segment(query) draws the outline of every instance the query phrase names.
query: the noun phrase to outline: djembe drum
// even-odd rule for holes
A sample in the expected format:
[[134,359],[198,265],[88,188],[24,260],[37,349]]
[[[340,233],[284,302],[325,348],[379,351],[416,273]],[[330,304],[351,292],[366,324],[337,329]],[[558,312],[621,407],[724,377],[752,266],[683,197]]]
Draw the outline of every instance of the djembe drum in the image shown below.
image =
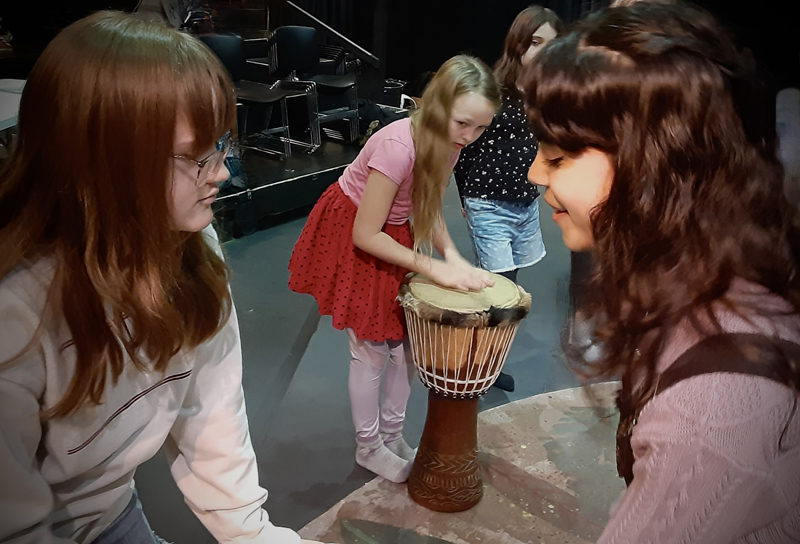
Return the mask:
[[414,501],[434,511],[453,512],[465,510],[473,506],[480,500],[483,490],[477,459],[477,417],[479,397],[489,389],[499,375],[520,322],[529,313],[531,296],[508,278],[492,273],[494,285],[475,292],[459,291],[438,286],[422,275],[410,273],[400,289],[399,300],[404,309],[414,362],[422,382],[429,390],[427,415],[422,437],[408,481],[408,492]]

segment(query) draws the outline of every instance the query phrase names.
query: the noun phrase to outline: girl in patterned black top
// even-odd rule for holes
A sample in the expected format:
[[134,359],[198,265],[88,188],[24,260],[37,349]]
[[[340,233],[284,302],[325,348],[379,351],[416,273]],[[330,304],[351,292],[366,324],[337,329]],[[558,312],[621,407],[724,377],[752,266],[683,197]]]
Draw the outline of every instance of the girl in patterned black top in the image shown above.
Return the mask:
[[[545,249],[540,228],[536,188],[527,181],[527,172],[535,157],[538,145],[535,137],[528,126],[521,94],[518,88],[518,77],[524,68],[536,55],[540,47],[563,31],[563,23],[552,10],[534,5],[520,12],[512,23],[505,40],[503,54],[493,70],[503,86],[504,96],[502,107],[489,129],[472,145],[463,150],[454,172],[462,203],[462,212],[466,218],[478,266],[516,281],[518,269],[533,265],[544,257]],[[514,380],[509,374],[501,373],[495,385],[503,390],[514,391]]]

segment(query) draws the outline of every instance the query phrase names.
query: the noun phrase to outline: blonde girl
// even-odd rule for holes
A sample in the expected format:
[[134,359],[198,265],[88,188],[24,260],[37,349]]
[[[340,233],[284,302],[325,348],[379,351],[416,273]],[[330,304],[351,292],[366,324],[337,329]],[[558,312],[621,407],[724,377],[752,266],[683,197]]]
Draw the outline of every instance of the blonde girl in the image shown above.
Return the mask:
[[[479,289],[492,283],[487,273],[471,266],[458,252],[446,228],[441,209],[445,186],[461,149],[478,138],[491,122],[501,102],[500,87],[488,67],[476,58],[460,54],[444,62],[422,95],[422,107],[409,118],[396,121],[372,135],[357,158],[317,202],[297,242],[289,265],[291,290],[315,296],[321,315],[332,315],[334,327],[347,331],[351,353],[349,383],[352,416],[356,432],[356,463],[392,481],[403,482],[407,478],[414,452],[401,436],[412,372],[407,350],[405,324],[396,298],[401,280],[408,271],[422,272],[441,285],[462,289]],[[432,256],[432,247],[441,255],[441,259]],[[381,398],[381,375],[385,388]]]

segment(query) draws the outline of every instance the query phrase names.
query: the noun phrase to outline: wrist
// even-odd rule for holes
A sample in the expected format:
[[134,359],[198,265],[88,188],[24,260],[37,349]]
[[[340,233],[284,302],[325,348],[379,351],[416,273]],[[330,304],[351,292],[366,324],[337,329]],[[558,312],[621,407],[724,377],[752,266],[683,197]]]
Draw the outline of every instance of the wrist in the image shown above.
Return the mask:
[[470,264],[460,253],[454,246],[451,250],[446,252],[444,256],[445,261],[452,264],[458,263],[459,264]]

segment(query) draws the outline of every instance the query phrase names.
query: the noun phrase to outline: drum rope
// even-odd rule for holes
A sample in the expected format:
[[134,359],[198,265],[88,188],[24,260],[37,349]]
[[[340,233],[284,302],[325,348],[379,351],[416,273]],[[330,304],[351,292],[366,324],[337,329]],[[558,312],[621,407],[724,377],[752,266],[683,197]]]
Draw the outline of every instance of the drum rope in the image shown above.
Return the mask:
[[[458,397],[470,397],[484,394],[497,377],[507,357],[512,343],[518,329],[518,323],[486,328],[448,326],[422,319],[410,311],[405,311],[412,348],[412,354],[420,379],[425,386],[447,396]],[[456,359],[451,357],[457,355]]]

